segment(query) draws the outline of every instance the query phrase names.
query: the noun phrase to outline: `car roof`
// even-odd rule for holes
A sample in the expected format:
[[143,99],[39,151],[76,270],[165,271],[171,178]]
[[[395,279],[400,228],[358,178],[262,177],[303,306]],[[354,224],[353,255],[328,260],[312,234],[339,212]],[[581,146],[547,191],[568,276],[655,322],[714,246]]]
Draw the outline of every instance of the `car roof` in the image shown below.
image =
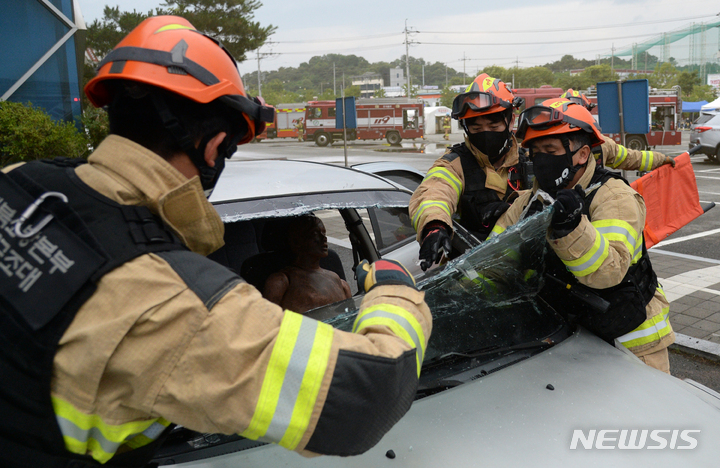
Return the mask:
[[349,168],[322,163],[303,161],[275,160],[257,160],[241,161],[231,160],[226,162],[226,166],[210,198],[225,222],[229,222],[260,217],[295,215],[324,208],[386,206],[391,207],[406,206],[412,192],[382,177]]

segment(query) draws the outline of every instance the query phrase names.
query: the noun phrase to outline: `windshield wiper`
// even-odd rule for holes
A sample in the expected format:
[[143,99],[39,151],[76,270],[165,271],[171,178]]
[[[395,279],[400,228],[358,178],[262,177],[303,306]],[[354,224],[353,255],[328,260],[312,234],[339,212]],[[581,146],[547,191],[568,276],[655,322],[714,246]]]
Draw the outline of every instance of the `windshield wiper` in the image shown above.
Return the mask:
[[436,366],[438,364],[445,363],[491,355],[498,354],[529,350],[542,350],[553,346],[556,342],[549,338],[543,340],[527,342],[506,346],[495,345],[464,352],[449,352],[435,357],[423,363],[423,369]]

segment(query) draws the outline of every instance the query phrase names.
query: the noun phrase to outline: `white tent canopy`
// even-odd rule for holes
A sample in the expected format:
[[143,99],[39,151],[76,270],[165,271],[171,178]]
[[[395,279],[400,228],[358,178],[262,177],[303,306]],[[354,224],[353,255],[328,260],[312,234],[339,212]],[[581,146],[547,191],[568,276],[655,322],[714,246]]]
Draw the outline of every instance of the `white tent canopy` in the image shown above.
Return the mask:
[[703,106],[702,105],[701,111],[704,112],[717,111],[715,112],[720,111],[720,98],[719,98],[715,100]]
[[[426,123],[425,134],[440,134],[444,133],[442,128],[438,128],[437,121],[440,118],[444,116],[449,116],[451,113],[451,109],[444,106],[426,106],[424,109],[425,121]],[[457,120],[451,120],[451,133],[456,133],[460,131]]]

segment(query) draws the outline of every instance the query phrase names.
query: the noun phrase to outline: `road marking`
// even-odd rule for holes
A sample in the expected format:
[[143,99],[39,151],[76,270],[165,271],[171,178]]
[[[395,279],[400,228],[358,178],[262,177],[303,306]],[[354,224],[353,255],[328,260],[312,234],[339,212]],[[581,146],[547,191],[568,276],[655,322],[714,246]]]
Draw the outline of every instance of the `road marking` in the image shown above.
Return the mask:
[[705,176],[697,175],[695,176],[697,180],[697,178],[704,179],[720,180],[720,177],[715,177]]
[[659,247],[664,246],[695,239],[704,237],[719,233],[720,233],[720,229],[714,229],[716,230],[707,231],[690,235],[677,238],[669,240],[665,240],[655,245]]
[[654,254],[656,253],[658,254],[678,257],[690,260],[720,265],[720,260],[690,255],[677,252],[656,249],[656,246],[653,246],[649,251]]
[[342,247],[349,249],[352,249],[352,244],[348,241],[328,236],[327,238],[328,242],[328,243]]
[[720,193],[712,192],[698,191],[698,193],[708,194],[715,195],[720,195]]
[[695,171],[698,172],[719,172],[720,170],[720,168],[713,168],[715,169],[710,169]]
[[663,285],[663,290],[669,302],[675,301],[680,298],[698,291],[704,292],[720,296],[720,291],[707,288],[720,282],[720,265],[714,266],[690,271],[664,279],[659,279]]

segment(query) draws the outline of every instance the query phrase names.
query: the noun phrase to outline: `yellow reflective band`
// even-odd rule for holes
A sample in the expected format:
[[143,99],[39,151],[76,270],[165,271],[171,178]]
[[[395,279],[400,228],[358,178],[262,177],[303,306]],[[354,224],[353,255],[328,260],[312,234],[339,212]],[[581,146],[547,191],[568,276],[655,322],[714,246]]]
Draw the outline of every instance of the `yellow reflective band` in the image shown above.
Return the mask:
[[627,348],[631,348],[655,342],[660,340],[672,332],[672,328],[668,320],[669,311],[669,307],[663,307],[661,313],[647,320],[634,330],[616,339]]
[[180,29],[189,30],[195,30],[195,28],[189,26],[177,24],[171,24],[162,27],[155,31],[154,34],[156,34],[167,31],[172,30],[182,30]]
[[649,151],[641,151],[642,156],[639,171],[651,171],[654,157],[653,152]]
[[[136,448],[151,442],[160,435],[169,422],[163,419],[152,419],[113,425],[106,423],[97,415],[83,413],[68,402],[52,395],[51,400],[61,432],[67,449],[73,453],[84,455],[89,454],[98,462],[104,463],[113,457],[118,448],[126,442],[147,431],[145,438],[147,442],[143,444],[141,439],[134,441],[132,448]],[[162,430],[147,430],[157,423],[162,426]]]
[[497,294],[498,290],[497,286],[493,280],[483,275],[478,273],[474,270],[466,270],[465,272],[467,276],[462,277],[462,281],[463,280],[469,281],[479,286],[482,291],[486,293],[493,294]]
[[618,151],[614,161],[611,165],[611,167],[616,168],[620,166],[625,160],[627,156],[628,152],[628,151],[625,147],[621,145],[617,145]]
[[456,176],[446,169],[441,167],[436,167],[429,170],[424,180],[424,181],[433,178],[438,178],[448,183],[455,191],[457,195],[458,201],[461,195],[463,187],[461,182]]
[[420,204],[412,220],[413,228],[417,231],[418,227],[418,223],[421,216],[426,209],[432,207],[437,207],[443,210],[449,217],[452,216],[447,202],[441,201],[432,200],[428,200]]
[[575,276],[580,277],[586,276],[595,272],[602,264],[608,255],[608,243],[603,235],[596,231],[596,235],[593,245],[586,254],[577,259],[568,261],[562,260],[568,270],[572,272]]
[[493,228],[489,236],[489,238],[491,238],[499,235],[503,233],[506,229],[503,227],[497,224],[496,224]]
[[623,220],[617,219],[603,219],[591,223],[601,235],[602,235],[609,241],[615,241],[622,242],[626,247],[632,259],[632,264],[636,263],[640,258],[642,254],[642,236],[638,237],[637,232],[630,224]]
[[366,328],[379,325],[386,326],[396,335],[416,350],[417,371],[419,376],[424,357],[426,340],[421,326],[416,317],[401,307],[389,304],[379,304],[367,308],[357,315],[353,328],[353,332],[357,333]]
[[244,437],[277,443],[291,450],[295,448],[307,430],[327,367],[332,346],[333,330],[331,326],[286,310],[269,362],[253,417],[247,429],[241,433]]

